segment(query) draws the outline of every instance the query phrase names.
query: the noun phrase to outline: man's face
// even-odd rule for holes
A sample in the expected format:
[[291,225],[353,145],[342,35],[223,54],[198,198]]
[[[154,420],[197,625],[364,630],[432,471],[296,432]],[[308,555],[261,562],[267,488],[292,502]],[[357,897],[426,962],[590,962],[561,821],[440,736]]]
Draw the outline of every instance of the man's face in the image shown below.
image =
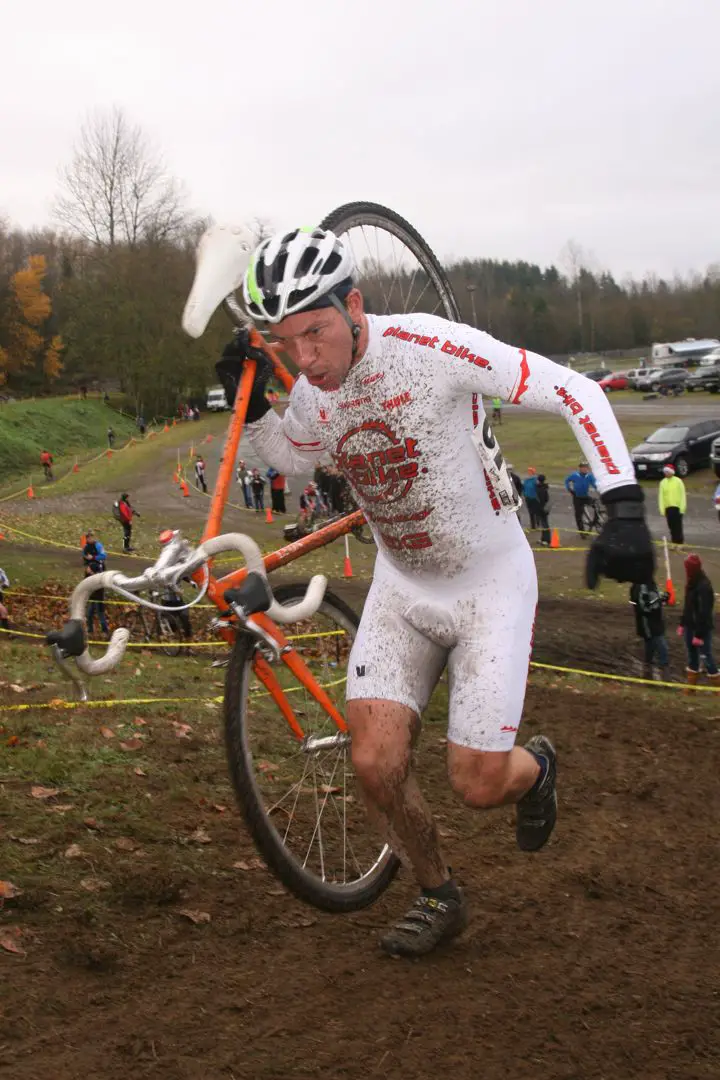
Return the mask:
[[589,471],[589,467],[585,465],[582,465],[579,467],[581,475],[587,475]]
[[[311,384],[325,391],[336,391],[346,379],[352,360],[352,336],[349,326],[341,314],[333,307],[289,315],[273,329],[273,335]],[[346,300],[346,306],[353,322],[360,324],[362,316],[362,298],[358,289],[352,289]]]

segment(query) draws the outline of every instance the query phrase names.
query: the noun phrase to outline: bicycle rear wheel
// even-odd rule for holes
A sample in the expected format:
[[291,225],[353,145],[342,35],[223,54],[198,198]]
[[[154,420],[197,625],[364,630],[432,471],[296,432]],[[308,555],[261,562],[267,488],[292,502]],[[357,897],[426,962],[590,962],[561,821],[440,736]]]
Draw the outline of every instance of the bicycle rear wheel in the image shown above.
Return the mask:
[[156,628],[159,640],[162,646],[160,650],[164,655],[174,657],[180,654],[184,638],[180,624],[176,617],[171,614],[158,612]]
[[440,315],[452,321],[460,321],[459,310],[449,282],[437,258],[425,240],[406,220],[389,208],[370,202],[353,202],[337,208],[321,222],[321,227],[342,235],[350,247],[356,266],[356,281],[363,294],[367,311],[379,315],[418,312]]
[[[227,673],[225,695],[225,739],[230,776],[244,821],[266,864],[298,898],[329,912],[352,912],[373,903],[388,887],[400,866],[391,849],[375,836],[353,782],[349,736],[340,733],[331,719],[284,665],[273,665],[273,672],[285,691],[306,737],[301,743],[253,672],[256,644],[253,638],[240,634],[233,649]],[[348,658],[359,620],[350,607],[328,591],[316,616],[292,627],[293,642],[317,680],[342,712]],[[287,604],[305,595],[305,584],[279,586],[273,591],[279,603]],[[310,749],[306,743],[309,736],[331,739],[322,748]]]

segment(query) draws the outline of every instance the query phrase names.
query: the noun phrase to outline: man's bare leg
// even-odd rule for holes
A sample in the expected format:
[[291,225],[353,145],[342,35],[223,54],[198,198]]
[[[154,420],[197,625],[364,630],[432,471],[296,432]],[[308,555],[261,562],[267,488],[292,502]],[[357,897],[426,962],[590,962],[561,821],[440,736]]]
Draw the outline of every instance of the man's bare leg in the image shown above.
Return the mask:
[[367,807],[375,825],[422,886],[435,887],[448,880],[449,875],[442,854],[436,826],[431,811],[422,794],[412,769],[412,748],[419,729],[419,716],[407,706],[391,701],[369,699],[347,701],[346,715],[352,739],[353,767]]
[[457,936],[467,925],[467,911],[463,895],[451,878],[441,851],[437,829],[431,812],[421,793],[412,769],[412,748],[419,726],[419,718],[413,710],[399,703],[373,699],[348,701],[346,714],[352,738],[352,754],[354,770],[371,817],[400,858],[412,869],[421,889],[421,895],[412,907],[381,940],[382,949],[393,955],[418,956]]

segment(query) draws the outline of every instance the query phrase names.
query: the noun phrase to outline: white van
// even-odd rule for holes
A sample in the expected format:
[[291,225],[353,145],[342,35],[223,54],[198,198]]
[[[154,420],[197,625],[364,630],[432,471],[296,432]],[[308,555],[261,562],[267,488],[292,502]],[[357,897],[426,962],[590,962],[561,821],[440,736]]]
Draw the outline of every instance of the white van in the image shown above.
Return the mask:
[[224,388],[220,386],[211,388],[208,393],[207,397],[206,406],[209,411],[223,411],[229,408]]

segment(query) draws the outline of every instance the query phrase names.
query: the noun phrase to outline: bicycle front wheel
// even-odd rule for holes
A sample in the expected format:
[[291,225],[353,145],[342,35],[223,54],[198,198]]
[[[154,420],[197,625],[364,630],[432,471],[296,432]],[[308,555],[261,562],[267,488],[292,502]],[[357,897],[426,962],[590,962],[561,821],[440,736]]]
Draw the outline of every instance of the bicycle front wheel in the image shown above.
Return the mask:
[[[266,864],[297,897],[323,910],[342,913],[358,910],[374,902],[390,884],[400,865],[390,848],[375,836],[352,775],[349,735],[341,733],[317,701],[282,663],[272,670],[283,689],[306,738],[298,739],[253,671],[256,649],[255,640],[241,633],[233,649],[227,673],[225,695],[225,739],[230,776],[244,821]],[[292,627],[293,645],[339,711],[343,710],[348,659],[359,621],[354,611],[328,591],[316,616]],[[306,585],[280,585],[273,591],[278,602],[286,604],[304,597]],[[314,749],[309,739],[326,740]]]
[[184,638],[178,621],[174,616],[159,612],[157,616],[157,622],[156,626],[158,638],[161,645],[160,651],[165,655],[175,657],[180,654]]
[[356,283],[363,293],[366,311],[379,315],[417,313],[437,314],[455,322],[460,321],[459,310],[449,282],[439,261],[426,241],[406,220],[389,208],[370,202],[354,202],[342,206],[330,213],[321,223],[321,227],[343,236],[352,253],[356,269]]

